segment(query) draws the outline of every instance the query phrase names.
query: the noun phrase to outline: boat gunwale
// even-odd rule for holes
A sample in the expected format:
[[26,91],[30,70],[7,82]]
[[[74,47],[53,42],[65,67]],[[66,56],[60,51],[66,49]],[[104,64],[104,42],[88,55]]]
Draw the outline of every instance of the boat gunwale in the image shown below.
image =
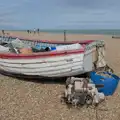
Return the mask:
[[[31,39],[26,37],[22,38],[24,37],[9,35],[11,36],[4,36],[6,37],[10,37],[14,39],[19,38],[17,39],[23,40],[37,42],[39,42],[53,44],[72,44],[76,43],[83,44],[88,44],[97,40],[78,40],[74,41],[76,40],[72,41],[64,41],[50,40],[40,40],[35,38]],[[1,37],[2,37],[2,36],[1,35]]]
[[0,53],[0,58],[5,59],[33,59],[37,58],[50,57],[60,56],[63,55],[61,56],[72,54],[77,54],[82,53],[80,54],[84,53],[84,49],[79,49],[81,50],[76,50],[62,51],[58,52],[58,51],[44,52],[37,53],[27,54],[22,54],[8,53]]

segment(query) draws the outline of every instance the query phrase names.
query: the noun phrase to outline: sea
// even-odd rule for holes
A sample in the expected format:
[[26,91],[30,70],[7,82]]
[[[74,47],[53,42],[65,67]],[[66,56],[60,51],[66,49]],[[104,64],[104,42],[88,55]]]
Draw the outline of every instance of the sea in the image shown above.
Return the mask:
[[[52,33],[63,34],[64,32],[64,31],[69,34],[97,34],[110,35],[120,35],[120,29],[85,29],[81,30],[77,29],[72,30],[74,29],[70,30],[65,30],[51,29],[40,29],[41,32],[47,32]],[[25,30],[14,30],[17,31],[27,31]]]
[[[69,34],[98,34],[111,35],[120,35],[120,29],[93,29],[95,30],[91,29],[86,30],[88,29],[84,30],[65,30],[65,32]],[[39,30],[42,32],[57,33],[61,33],[60,34],[62,33],[63,35],[64,31],[64,30],[57,30],[53,29],[55,30]]]

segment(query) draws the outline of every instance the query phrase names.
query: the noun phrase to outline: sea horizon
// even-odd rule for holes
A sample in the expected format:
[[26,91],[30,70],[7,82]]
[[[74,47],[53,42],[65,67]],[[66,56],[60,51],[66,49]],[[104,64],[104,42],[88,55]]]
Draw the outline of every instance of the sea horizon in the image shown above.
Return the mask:
[[[97,34],[112,35],[120,35],[120,29],[40,29],[40,32],[47,32],[52,33],[63,34],[64,32],[65,31],[67,32],[65,33],[72,34]],[[22,30],[9,30],[11,29],[7,30],[9,29],[5,30],[4,28],[5,31],[27,31],[27,29],[25,30],[26,29]],[[28,29],[32,31],[34,29]]]

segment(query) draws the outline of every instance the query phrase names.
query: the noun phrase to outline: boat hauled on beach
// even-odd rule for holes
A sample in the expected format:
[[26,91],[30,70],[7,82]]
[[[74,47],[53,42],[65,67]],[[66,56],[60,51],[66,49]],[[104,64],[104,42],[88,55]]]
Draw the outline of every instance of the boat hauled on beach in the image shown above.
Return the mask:
[[92,71],[92,70],[105,67],[107,65],[104,59],[105,55],[105,45],[103,40],[87,40],[77,41],[63,42],[59,41],[39,40],[33,40],[25,38],[20,38],[16,36],[0,36],[0,46],[5,48],[4,49],[3,51],[0,47],[0,71],[5,74],[6,73],[7,74],[19,76],[34,77],[47,77],[51,78],[60,77],[66,77],[79,75],[88,72]]

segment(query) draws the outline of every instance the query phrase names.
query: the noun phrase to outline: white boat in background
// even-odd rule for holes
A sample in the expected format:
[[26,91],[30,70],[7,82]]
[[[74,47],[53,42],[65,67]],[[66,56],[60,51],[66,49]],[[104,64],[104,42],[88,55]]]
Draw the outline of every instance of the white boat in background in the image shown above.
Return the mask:
[[[92,71],[94,68],[93,66],[95,62],[98,68],[99,67],[103,67],[107,64],[106,63],[103,56],[102,62],[101,60],[100,62],[103,64],[97,64],[98,59],[101,59],[97,56],[99,56],[98,51],[100,47],[101,52],[104,53],[104,41],[102,40],[87,40],[79,41],[65,42],[38,40],[32,40],[20,38],[18,39],[23,42],[26,45],[33,47],[36,45],[44,46],[53,48],[54,47],[55,49],[50,51],[44,52],[40,52],[28,54],[19,54],[8,52],[10,53],[4,53],[6,52],[0,53],[0,71],[1,71],[5,73],[9,73],[13,75],[27,76],[31,76],[36,77],[36,76],[41,77],[53,77],[51,78],[58,77],[65,77],[79,75],[88,72]],[[0,36],[0,42],[12,43],[12,41],[16,40],[17,37],[12,37],[14,36],[8,37],[4,37]],[[73,46],[71,48],[68,46]],[[76,44],[75,48],[73,47]],[[67,47],[64,46],[67,45]],[[76,46],[78,47],[77,49]],[[61,49],[60,47],[61,45]]]

